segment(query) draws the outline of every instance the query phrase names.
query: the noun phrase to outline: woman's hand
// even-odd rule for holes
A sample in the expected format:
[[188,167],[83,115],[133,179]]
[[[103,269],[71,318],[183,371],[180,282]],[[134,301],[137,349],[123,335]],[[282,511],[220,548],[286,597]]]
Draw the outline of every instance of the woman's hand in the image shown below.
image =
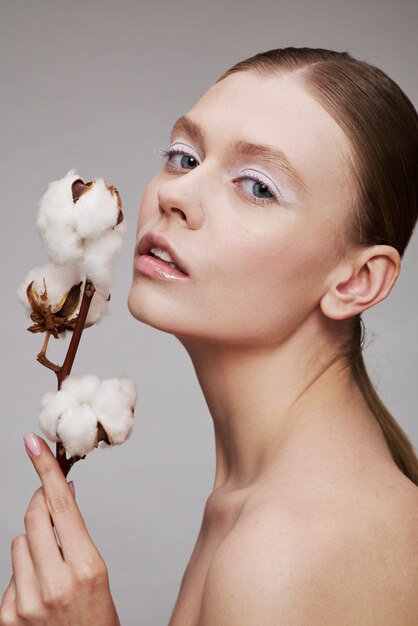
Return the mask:
[[116,626],[120,625],[110,592],[106,565],[90,537],[69,485],[65,479],[55,458],[45,441],[33,434],[25,435],[26,449],[43,485],[33,495],[25,515],[26,533],[15,538],[12,543],[12,561],[13,575],[3,597],[0,607],[0,626],[93,626]]

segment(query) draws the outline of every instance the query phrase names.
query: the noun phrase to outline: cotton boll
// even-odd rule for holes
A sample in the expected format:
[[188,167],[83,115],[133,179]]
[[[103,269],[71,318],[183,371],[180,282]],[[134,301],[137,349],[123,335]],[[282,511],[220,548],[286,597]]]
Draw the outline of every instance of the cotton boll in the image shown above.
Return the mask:
[[57,427],[57,433],[68,455],[73,456],[83,456],[95,448],[97,432],[97,423],[96,414],[86,403],[66,409],[62,414]]
[[41,199],[36,224],[48,255],[53,262],[62,264],[79,260],[83,258],[83,250],[80,239],[74,225],[74,206],[72,194],[72,183],[80,178],[74,170],[70,170],[63,178],[50,183],[47,190]]
[[100,386],[100,380],[98,376],[94,375],[78,375],[72,374],[63,381],[60,389],[73,397],[74,401],[80,404],[87,404],[91,405],[92,401]]
[[56,338],[65,336],[67,330],[73,330],[78,309],[81,303],[81,292],[82,280],[78,269],[74,266],[61,266],[53,264],[49,264],[39,268],[36,268],[29,273],[24,283],[20,288],[18,292],[20,299],[26,306],[31,319],[34,323],[27,329],[33,333],[48,332]]
[[122,246],[122,234],[124,230],[124,221],[114,229],[104,233],[100,238],[89,240],[85,242],[85,250],[83,266],[83,270],[96,286],[100,288],[104,291],[109,290],[111,282],[113,265],[116,255],[119,253]]
[[[50,259],[56,264],[78,263],[83,274],[91,279],[95,286],[105,291],[110,289],[112,264],[122,245],[122,234],[125,229],[125,221],[118,222],[121,217],[120,198],[116,189],[108,184],[101,178],[84,184],[74,170],[70,170],[61,180],[51,182],[40,203],[37,221],[37,226]],[[79,181],[81,188],[73,187],[74,181]]]
[[51,440],[55,442],[59,440],[57,434],[57,426],[61,416],[67,409],[77,407],[76,402],[71,395],[62,390],[55,392],[49,392],[44,395],[41,400],[41,411],[39,415],[39,421],[42,432]]
[[48,256],[53,262],[61,264],[69,263],[83,260],[83,249],[81,240],[78,234],[72,225],[65,223],[51,223],[45,230],[43,236],[43,243]]
[[21,286],[19,287],[18,294],[20,300],[30,312],[32,310],[26,293],[28,285],[33,281],[33,286],[39,298],[44,293],[46,284],[47,292],[47,300],[43,301],[46,306],[50,304],[54,311],[63,301],[72,287],[81,281],[80,270],[74,265],[62,266],[50,263],[40,267],[33,268],[27,275]]
[[74,216],[74,225],[80,237],[90,239],[98,237],[116,225],[119,213],[118,201],[118,197],[116,193],[112,194],[106,186],[105,181],[101,178],[95,180],[92,184],[80,197],[75,204],[73,212]]
[[122,443],[131,435],[133,427],[133,409],[136,399],[136,391],[132,381],[127,377],[109,379],[101,381],[96,375],[70,375],[63,382],[59,391],[45,394],[41,401],[42,407],[39,418],[42,431],[51,441],[61,441],[67,453],[71,456],[84,456],[96,446],[99,435],[98,422],[102,425],[111,443],[116,445]]
[[98,422],[100,422],[108,435],[112,444],[121,444],[131,435],[133,427],[133,409],[136,399],[136,392],[133,384],[131,380],[126,378],[115,378],[102,381],[98,390],[93,400],[92,407],[96,414]]

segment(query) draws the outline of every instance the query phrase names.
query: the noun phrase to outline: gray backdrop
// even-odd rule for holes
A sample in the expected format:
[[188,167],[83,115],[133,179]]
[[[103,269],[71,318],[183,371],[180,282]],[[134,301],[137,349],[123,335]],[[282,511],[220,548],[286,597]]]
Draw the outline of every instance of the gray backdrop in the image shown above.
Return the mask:
[[[118,260],[112,297],[112,316],[85,333],[73,372],[96,373],[103,377],[126,374],[135,378],[139,391],[136,428],[130,441],[117,449],[95,451],[71,471],[77,489],[77,499],[93,537],[109,566],[113,594],[123,626],[157,626],[166,625],[178,592],[178,586],[198,532],[203,506],[213,483],[214,451],[211,419],[186,352],[173,336],[134,321],[125,304],[131,278],[131,264],[137,208],[145,185],[160,165],[152,150],[167,143],[172,122],[188,110],[219,74],[238,60],[267,49],[293,44],[346,49],[386,70],[418,105],[416,70],[418,3],[414,0],[352,0],[346,3],[333,0],[214,0],[202,3],[190,0],[119,1],[1,0],[0,20],[2,195],[1,251],[2,255],[1,359],[2,411],[0,440],[2,516],[0,531],[0,586],[3,591],[10,577],[10,540],[22,531],[24,508],[39,482],[22,447],[22,433],[36,429],[40,395],[55,387],[54,375],[34,361],[43,337],[25,332],[29,322],[16,298],[16,290],[30,268],[47,261],[35,228],[37,203],[49,183],[74,166],[85,181],[102,175],[121,191],[129,230],[124,251]],[[389,298],[364,316],[372,341],[366,352],[370,370],[382,396],[417,446],[418,288],[417,236],[404,259],[402,275]],[[62,355],[63,343],[54,352]]]

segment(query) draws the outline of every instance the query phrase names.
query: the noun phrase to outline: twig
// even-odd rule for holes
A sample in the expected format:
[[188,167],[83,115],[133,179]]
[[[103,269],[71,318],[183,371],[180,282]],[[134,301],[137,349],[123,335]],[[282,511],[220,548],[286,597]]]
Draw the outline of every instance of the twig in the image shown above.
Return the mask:
[[[61,387],[62,383],[71,372],[82,334],[89,309],[95,290],[94,284],[87,277],[81,303],[80,308],[70,342],[64,361],[61,367],[56,365],[47,359],[46,355],[46,351],[49,339],[49,333],[47,334],[41,351],[37,356],[37,360],[43,365],[56,373],[58,382],[58,391]],[[61,442],[57,442],[56,449],[56,457],[65,477],[67,476],[74,463],[86,457],[74,456],[66,459],[65,449]]]
[[41,351],[38,356],[41,355],[45,355],[47,350],[48,345],[51,334],[51,332],[49,331],[47,331]]
[[41,352],[37,355],[37,359],[41,364],[55,372],[58,377],[58,374],[61,368],[57,365],[53,363]]
[[[95,288],[92,282],[86,278],[86,282],[79,313],[77,319],[65,359],[57,375],[58,381],[58,391],[63,381],[71,372],[72,367],[77,351],[88,313],[92,298],[95,292]],[[65,449],[61,442],[57,442],[56,447],[56,457],[65,477],[67,476],[73,464],[84,457],[75,456],[68,459],[66,458]]]
[[86,283],[78,316],[65,359],[60,369],[60,372],[58,376],[58,389],[60,389],[63,380],[70,374],[84,327],[91,301],[95,292],[95,288],[92,282],[88,279],[86,279]]

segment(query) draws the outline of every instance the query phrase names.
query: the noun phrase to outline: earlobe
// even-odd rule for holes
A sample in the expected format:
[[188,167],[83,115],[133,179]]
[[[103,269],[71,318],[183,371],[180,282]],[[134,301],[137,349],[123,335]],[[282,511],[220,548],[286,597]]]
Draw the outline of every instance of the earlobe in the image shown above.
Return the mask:
[[389,294],[400,272],[400,256],[396,249],[387,245],[377,245],[364,248],[349,261],[345,262],[335,273],[330,286],[321,298],[320,304],[323,314],[331,319],[340,320],[349,318],[361,313],[386,298]]

